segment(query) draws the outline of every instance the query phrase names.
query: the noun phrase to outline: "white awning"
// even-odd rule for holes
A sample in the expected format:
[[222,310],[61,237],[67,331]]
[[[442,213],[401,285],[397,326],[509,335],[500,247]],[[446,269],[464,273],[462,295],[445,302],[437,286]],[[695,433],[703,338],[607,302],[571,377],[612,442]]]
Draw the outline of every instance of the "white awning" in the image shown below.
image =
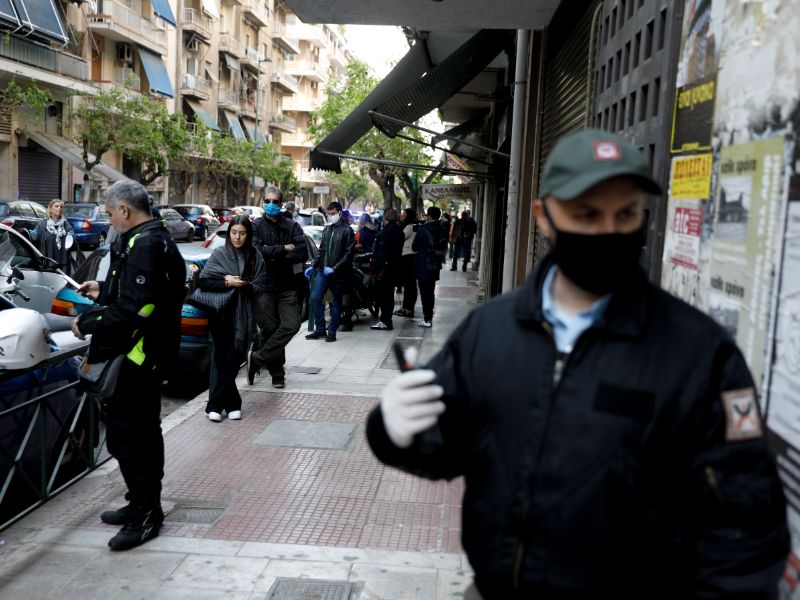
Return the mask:
[[[107,180],[112,182],[123,179],[128,179],[126,176],[101,160],[91,171],[87,171],[82,156],[82,148],[73,142],[65,138],[37,132],[27,132],[26,136],[44,148],[61,159],[87,173],[95,180]],[[90,161],[94,159],[94,155],[89,154]]]
[[220,20],[220,12],[217,4],[217,0],[202,0],[202,8],[205,13],[210,17],[216,20]]

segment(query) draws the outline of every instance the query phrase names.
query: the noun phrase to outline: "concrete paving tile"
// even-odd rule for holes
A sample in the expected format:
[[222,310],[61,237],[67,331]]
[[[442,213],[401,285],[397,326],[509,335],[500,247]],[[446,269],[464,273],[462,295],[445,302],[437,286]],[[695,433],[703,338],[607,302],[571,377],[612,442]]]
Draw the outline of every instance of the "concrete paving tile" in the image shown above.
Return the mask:
[[191,538],[167,536],[159,536],[147,544],[147,550],[205,555],[228,556],[234,556],[238,555],[244,543],[236,541]]
[[62,600],[151,600],[158,595],[161,587],[159,583],[149,583],[126,581],[99,581],[93,578],[74,580],[60,592],[57,599]]
[[444,553],[399,551],[372,549],[365,549],[363,562],[368,564],[422,568],[443,569],[459,570],[462,566],[461,555]]
[[19,597],[46,598],[58,596],[60,590],[64,589],[80,570],[93,562],[100,552],[96,549],[65,546],[54,546],[42,544],[25,544],[6,557],[0,567],[0,598],[15,598]]
[[436,600],[452,600],[464,597],[464,592],[472,581],[472,574],[461,570],[440,569],[437,574],[437,585]]
[[147,544],[126,552],[114,552],[110,551],[97,554],[91,562],[75,573],[78,580],[115,581],[151,582],[156,583],[165,581],[185,559],[186,555],[174,553],[158,552],[150,550]]
[[106,548],[108,540],[116,534],[117,529],[112,527],[103,527],[108,531],[100,530],[74,530],[62,528],[46,528],[34,533],[25,539],[26,542],[45,544],[64,544],[89,547]]
[[264,596],[263,592],[254,592],[232,589],[210,589],[206,588],[190,587],[179,585],[163,585],[150,600],[249,600],[253,597],[264,600]]
[[252,592],[269,561],[265,559],[234,557],[188,556],[172,574],[168,580],[168,585],[227,590],[226,589]]
[[362,583],[364,587],[358,600],[430,600],[435,598],[437,583],[437,571],[433,569],[425,569],[409,567],[386,567],[357,563],[353,565],[349,581]]
[[[255,590],[262,590],[267,591],[276,578],[298,578],[337,581],[348,581],[350,570],[350,563],[344,563],[298,560],[282,560],[276,559],[269,562],[263,574],[263,579],[256,584]],[[273,581],[267,585],[269,580]]]

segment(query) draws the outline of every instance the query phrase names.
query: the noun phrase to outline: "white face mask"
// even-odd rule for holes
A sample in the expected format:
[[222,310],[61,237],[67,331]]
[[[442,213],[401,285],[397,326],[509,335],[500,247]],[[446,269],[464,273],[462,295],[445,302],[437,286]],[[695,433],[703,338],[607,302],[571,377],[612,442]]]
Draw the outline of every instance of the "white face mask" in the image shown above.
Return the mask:
[[334,225],[338,223],[340,219],[340,215],[338,214],[334,215],[329,217],[329,222]]

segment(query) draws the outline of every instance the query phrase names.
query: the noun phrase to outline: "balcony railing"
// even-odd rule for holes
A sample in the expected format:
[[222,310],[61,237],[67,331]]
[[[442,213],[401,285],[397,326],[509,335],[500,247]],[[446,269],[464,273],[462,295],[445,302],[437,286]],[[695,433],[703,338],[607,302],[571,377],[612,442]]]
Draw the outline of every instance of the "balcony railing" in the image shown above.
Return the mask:
[[243,0],[242,5],[243,11],[245,15],[249,14],[262,27],[267,26],[269,22],[269,9],[264,6],[259,0]]
[[186,29],[191,29],[206,36],[208,39],[212,34],[213,28],[212,21],[209,19],[204,17],[200,11],[192,8],[184,8],[183,13],[183,27]]
[[285,70],[290,73],[310,78],[319,81],[327,80],[330,63],[327,61],[312,61],[308,60],[296,61],[287,61],[284,64]]
[[308,138],[306,132],[297,132],[295,133],[283,133],[281,137],[281,145],[289,147],[305,147],[309,148],[314,146],[313,142]]
[[304,94],[297,94],[289,96],[284,96],[282,100],[282,108],[284,111],[307,112],[313,112],[315,108],[313,100]]
[[288,91],[295,93],[299,93],[299,81],[294,77],[285,72],[282,65],[276,65],[273,69],[271,76],[271,82],[283,87]]
[[27,65],[83,81],[88,81],[90,77],[88,61],[72,56],[35,42],[13,36],[0,36],[0,56]]
[[283,128],[295,130],[296,128],[296,121],[294,118],[278,113],[276,113],[270,116],[270,124],[276,126],[282,127]]
[[198,97],[208,98],[210,94],[210,83],[206,80],[196,75],[188,73],[183,73],[181,81],[181,93]]
[[228,52],[234,55],[238,58],[240,58],[242,54],[242,49],[239,41],[234,38],[234,36],[229,33],[221,33],[219,36],[219,51]]
[[230,90],[220,89],[218,95],[218,104],[234,110],[239,110],[241,100],[240,93],[234,90]]
[[116,67],[114,70],[114,79],[113,77],[114,84],[120,87],[124,87],[134,91],[141,91],[141,79],[131,67]]
[[110,17],[112,23],[121,26],[129,31],[130,35],[125,37],[135,43],[139,43],[143,39],[162,48],[166,47],[167,35],[160,19],[151,20],[140,15],[141,7],[139,2],[131,2],[127,5],[113,0],[102,0],[102,11],[95,13],[89,12],[86,17],[90,25],[108,25]]

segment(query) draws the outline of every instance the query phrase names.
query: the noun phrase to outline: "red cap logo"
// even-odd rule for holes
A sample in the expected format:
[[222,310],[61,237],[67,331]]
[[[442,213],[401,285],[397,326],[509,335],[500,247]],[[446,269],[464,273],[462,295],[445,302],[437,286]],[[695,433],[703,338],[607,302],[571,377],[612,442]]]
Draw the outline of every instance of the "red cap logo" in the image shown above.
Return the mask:
[[597,161],[601,161],[612,160],[617,161],[622,159],[622,152],[619,144],[614,141],[595,141],[593,144],[593,149],[594,159]]

